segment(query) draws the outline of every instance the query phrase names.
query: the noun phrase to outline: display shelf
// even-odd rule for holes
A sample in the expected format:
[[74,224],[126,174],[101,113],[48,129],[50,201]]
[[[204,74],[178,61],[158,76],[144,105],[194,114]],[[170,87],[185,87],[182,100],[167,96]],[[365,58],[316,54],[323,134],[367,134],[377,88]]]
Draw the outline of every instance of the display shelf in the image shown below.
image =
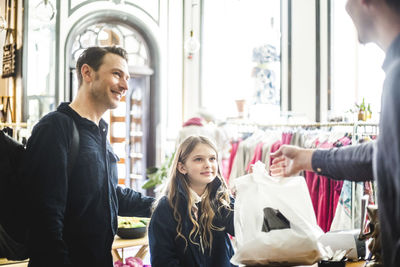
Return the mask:
[[131,131],[130,137],[132,138],[133,137],[142,137],[143,136],[143,132],[135,131]]
[[[118,177],[119,184],[124,184],[137,190],[137,186],[141,184],[140,180],[146,179],[144,173],[146,169],[145,159],[146,147],[145,143],[146,141],[143,130],[145,129],[146,119],[145,115],[146,113],[144,104],[145,104],[143,97],[145,95],[144,88],[141,84],[137,84],[135,79],[130,79],[129,84],[130,90],[128,90],[127,95],[120,100],[125,104],[125,110],[124,114],[120,109],[118,114],[114,114],[114,110],[110,112],[110,143],[114,146],[125,144],[125,155],[117,155],[122,159],[118,162],[120,170],[125,167],[125,175],[120,175],[126,177]],[[122,122],[126,125],[121,125]],[[120,153],[122,153],[120,148]]]
[[139,180],[143,178],[143,176],[141,175],[136,174],[132,174],[131,173],[130,178],[133,179]]
[[111,136],[110,139],[111,144],[114,143],[121,143],[125,142],[126,139],[123,137],[115,137]]
[[136,152],[130,154],[131,158],[135,159],[139,159],[143,158],[143,154],[141,153],[134,153]]
[[142,101],[137,99],[131,99],[131,105],[136,105],[141,106],[142,105]]
[[125,122],[125,117],[123,116],[110,116],[110,123],[117,122]]

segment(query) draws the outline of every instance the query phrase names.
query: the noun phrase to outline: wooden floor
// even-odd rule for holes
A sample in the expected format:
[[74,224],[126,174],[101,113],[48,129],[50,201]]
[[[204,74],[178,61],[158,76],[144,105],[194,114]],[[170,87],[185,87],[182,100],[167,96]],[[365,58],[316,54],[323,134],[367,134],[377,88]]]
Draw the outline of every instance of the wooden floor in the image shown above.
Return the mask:
[[357,262],[348,262],[346,263],[346,267],[363,267],[365,265],[365,261],[359,261]]

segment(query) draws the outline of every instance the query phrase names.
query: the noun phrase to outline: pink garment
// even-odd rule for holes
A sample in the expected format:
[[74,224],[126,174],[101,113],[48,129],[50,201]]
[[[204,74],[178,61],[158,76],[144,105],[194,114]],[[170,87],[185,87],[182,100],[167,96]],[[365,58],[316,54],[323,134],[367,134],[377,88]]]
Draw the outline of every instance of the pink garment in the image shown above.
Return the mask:
[[[276,142],[272,144],[270,151],[272,153],[278,150],[282,144],[282,141],[281,140],[277,140]],[[269,166],[273,165],[272,164],[272,162],[273,158],[270,158]]]
[[203,126],[203,122],[202,124],[203,119],[199,117],[194,117],[192,118],[191,118],[185,122],[184,123],[182,126],[183,127],[194,125],[199,126]]
[[[272,145],[270,149],[270,153],[272,153],[276,151],[284,144],[290,144],[293,134],[291,133],[282,133],[282,135],[281,140],[278,140],[274,143]],[[273,165],[272,164],[273,158],[271,157],[269,161],[269,166]],[[264,164],[268,164],[267,162]]]
[[233,163],[238,149],[239,143],[240,145],[241,140],[237,140],[239,141],[232,141],[231,144],[231,150],[228,165],[228,175],[226,176],[226,180],[229,181],[229,179],[232,169]]
[[291,138],[292,140],[293,134],[291,133],[282,133],[282,144],[290,144],[291,142]]
[[346,136],[339,139],[339,140],[342,144],[344,146],[350,145],[351,143],[351,139],[348,137]]
[[262,148],[264,144],[265,143],[261,142],[259,143],[258,143],[255,149],[255,151],[252,160],[251,160],[246,168],[246,171],[249,172],[250,168],[251,165],[256,163],[258,161],[262,159]]
[[221,171],[224,178],[226,182],[227,183],[228,183],[229,177],[229,159],[222,159],[221,164],[221,169],[222,169]]

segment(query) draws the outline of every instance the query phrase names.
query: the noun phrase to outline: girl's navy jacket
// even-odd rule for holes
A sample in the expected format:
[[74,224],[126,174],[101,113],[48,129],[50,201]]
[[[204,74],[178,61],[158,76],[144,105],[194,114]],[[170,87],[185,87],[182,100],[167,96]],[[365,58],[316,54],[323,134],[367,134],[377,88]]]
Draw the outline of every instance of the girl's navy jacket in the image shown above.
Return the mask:
[[[197,267],[231,267],[230,259],[233,255],[234,251],[230,240],[228,234],[234,235],[233,211],[234,203],[233,197],[231,200],[231,210],[221,208],[219,212],[214,209],[216,213],[213,224],[218,227],[225,227],[225,231],[212,231],[213,237],[212,250],[205,249],[203,253],[199,245],[193,244],[188,238],[193,225],[189,218],[188,214],[187,205],[188,197],[184,191],[182,186],[178,184],[179,195],[178,208],[182,218],[182,233],[188,241],[186,250],[185,247],[185,241],[181,238],[177,238],[177,222],[173,216],[173,210],[166,196],[161,199],[153,214],[149,227],[149,239],[151,259],[151,263],[153,267],[181,266],[184,267],[190,266]],[[221,185],[221,181],[217,177],[212,183],[211,196],[215,197],[218,189]],[[199,236],[196,236],[195,241],[200,244]],[[201,212],[199,208],[199,217],[201,216]]]

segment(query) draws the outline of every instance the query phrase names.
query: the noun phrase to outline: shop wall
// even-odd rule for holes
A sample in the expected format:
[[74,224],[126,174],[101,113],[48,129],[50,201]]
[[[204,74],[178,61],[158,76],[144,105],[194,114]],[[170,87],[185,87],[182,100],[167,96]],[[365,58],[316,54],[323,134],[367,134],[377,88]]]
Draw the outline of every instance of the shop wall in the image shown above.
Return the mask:
[[[4,23],[2,23],[2,28],[0,31],[0,67],[2,67],[3,53],[3,46],[8,43],[12,43],[16,45],[15,58],[15,75],[5,78],[1,78],[2,70],[0,70],[0,94],[1,100],[0,104],[6,109],[5,106],[9,106],[6,103],[10,102],[9,107],[7,110],[6,114],[2,120],[8,122],[21,122],[22,106],[21,102],[22,100],[22,88],[21,63],[22,55],[21,50],[22,46],[23,26],[23,1],[16,0],[10,1],[3,0],[5,1],[0,1],[0,14]],[[12,36],[7,41],[6,34],[7,30],[12,30]],[[7,5],[9,9],[6,9]]]
[[328,73],[330,64],[328,44],[330,31],[329,20],[329,5],[330,1],[323,1],[317,0],[313,1],[307,0],[297,0],[292,2],[292,19],[291,23],[292,27],[292,55],[291,59],[292,63],[292,91],[291,98],[293,114],[304,118],[310,122],[318,122],[327,120],[327,92],[330,87],[329,82],[330,73]]
[[[323,121],[327,120],[327,92],[330,87],[329,82],[329,51],[328,47],[329,43],[329,5],[330,1],[310,0],[289,1],[291,5],[291,16],[288,23],[291,25],[291,42],[291,54],[289,58],[282,54],[284,71],[288,71],[288,75],[282,78],[287,83],[290,78],[290,93],[288,93],[288,88],[283,81],[283,103],[290,102],[291,106],[283,106],[283,111],[290,111],[293,116],[301,118],[308,122]],[[290,61],[290,70],[284,66]],[[287,94],[287,100],[284,99]],[[285,50],[281,50],[285,53]]]
[[[3,79],[1,79],[0,84],[0,96],[6,96],[8,95],[7,80]],[[6,19],[6,9],[5,5],[0,5],[0,15],[5,22]],[[0,44],[4,44],[6,35],[6,30],[4,29],[3,28],[0,32]],[[2,62],[3,51],[4,50],[0,49],[0,61]]]
[[[183,79],[183,110],[181,121],[185,120],[195,115],[200,105],[201,94],[200,89],[200,75],[201,67],[200,63],[201,53],[201,47],[199,52],[191,55],[183,49],[182,53],[183,57],[184,74]],[[194,37],[201,43],[201,13],[203,1],[197,0],[184,0],[184,13],[183,38],[184,43],[190,36],[190,32],[193,28]]]
[[315,80],[316,68],[315,63],[316,59],[315,50],[316,52],[315,17],[315,1],[305,0],[292,1],[292,59],[292,96],[292,112],[301,116],[302,115],[310,119],[315,118],[315,93],[316,87]]
[[[310,122],[327,120],[327,94],[329,87],[329,57],[328,43],[329,39],[328,8],[330,1],[310,0],[282,0],[281,42],[282,42],[281,52],[282,113],[286,113]],[[201,104],[199,100],[204,97],[200,87],[201,63],[201,48],[199,53],[194,55],[191,59],[187,59],[187,53],[183,51],[183,98],[182,121],[195,115]],[[189,15],[193,14],[193,28],[196,33],[201,32],[201,6],[206,0],[192,1],[186,0],[184,4],[184,29],[183,38],[187,38],[190,31],[191,20]],[[190,9],[192,3],[198,4],[199,8]],[[199,39],[201,43],[201,35],[197,35]]]
[[318,109],[320,113],[318,121],[326,121],[328,118],[328,93],[332,88],[331,83],[332,69],[331,71],[332,58],[331,56],[332,50],[330,46],[331,34],[331,24],[329,20],[331,19],[329,6],[331,1],[320,1],[320,6],[319,27],[318,31],[319,35],[319,44],[320,61],[318,71],[320,76],[317,82],[319,81],[320,89],[320,97],[315,101],[321,103],[315,106],[317,111]]
[[281,43],[281,85],[282,89],[281,100],[281,110],[287,112],[291,107],[291,103],[289,100],[289,90],[291,90],[291,81],[289,81],[291,74],[291,66],[289,63],[289,50],[291,50],[291,43],[289,37],[289,31],[291,27],[289,16],[291,16],[291,5],[288,0],[283,0],[281,7],[283,12],[281,12]]
[[184,79],[184,56],[183,52],[184,34],[184,30],[183,21],[187,19],[187,17],[184,13],[184,7],[186,11],[187,3],[184,1],[178,1],[174,0],[169,2],[168,13],[168,25],[167,38],[168,52],[166,56],[167,65],[166,74],[167,83],[168,85],[165,91],[165,95],[163,103],[167,112],[164,114],[163,125],[165,131],[162,139],[162,145],[164,153],[169,153],[173,150],[176,136],[177,136],[177,130],[181,128],[184,111],[184,94],[186,97],[188,93],[184,93],[184,86],[186,79]]

